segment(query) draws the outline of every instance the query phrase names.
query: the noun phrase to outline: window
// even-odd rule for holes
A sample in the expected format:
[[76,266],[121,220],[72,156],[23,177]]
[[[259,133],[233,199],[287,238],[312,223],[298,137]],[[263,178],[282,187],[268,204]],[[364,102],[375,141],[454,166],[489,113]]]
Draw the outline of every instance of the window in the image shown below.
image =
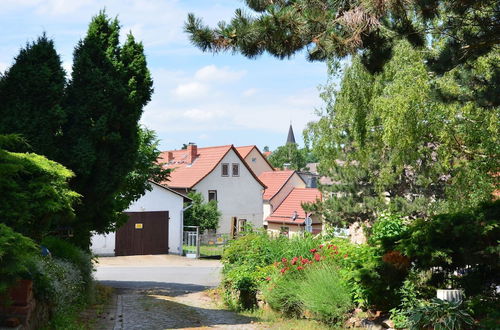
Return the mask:
[[240,233],[244,232],[247,221],[246,219],[238,219],[238,233]]
[[233,163],[232,166],[232,176],[239,176],[239,164],[237,163]]
[[222,166],[222,176],[229,176],[229,164],[227,163],[223,163]]
[[208,193],[208,200],[209,202],[213,200],[217,201],[217,191],[215,190],[209,190]]
[[250,160],[254,163],[256,162],[256,157],[254,157]]

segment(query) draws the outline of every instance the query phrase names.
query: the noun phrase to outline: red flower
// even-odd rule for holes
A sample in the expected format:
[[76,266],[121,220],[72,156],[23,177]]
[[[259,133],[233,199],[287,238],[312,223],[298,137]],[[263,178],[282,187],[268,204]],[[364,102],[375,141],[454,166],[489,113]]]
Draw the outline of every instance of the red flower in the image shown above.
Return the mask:
[[317,249],[314,249],[314,248],[309,251],[312,253],[313,253],[317,252]]
[[284,267],[286,268],[282,268],[280,271],[283,275],[288,269],[288,267]]
[[267,278],[266,276],[266,281],[270,281],[271,279],[272,278],[268,276]]
[[302,264],[306,264],[310,261],[306,258],[303,258],[301,261]]
[[302,270],[305,269],[301,266],[298,266],[297,269],[298,270]]
[[322,249],[324,245],[322,244],[318,247],[321,249]]
[[282,263],[287,263],[287,259],[286,258],[282,258]]
[[314,258],[317,262],[320,261],[321,257],[320,254],[316,253],[314,254]]
[[291,264],[294,265],[296,264],[299,258],[298,257],[294,257],[291,261]]
[[348,256],[347,252],[344,256],[344,258],[347,258]]

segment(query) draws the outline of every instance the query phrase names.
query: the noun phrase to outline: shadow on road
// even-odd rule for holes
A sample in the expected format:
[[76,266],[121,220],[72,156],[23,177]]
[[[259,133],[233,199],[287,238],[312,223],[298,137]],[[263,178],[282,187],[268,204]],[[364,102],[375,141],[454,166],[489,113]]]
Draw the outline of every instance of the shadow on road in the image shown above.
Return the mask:
[[149,294],[153,294],[169,296],[173,297],[189,293],[196,292],[200,292],[211,288],[213,287],[194,284],[168,283],[164,282],[142,281],[115,281],[105,280],[99,282],[104,285],[118,289],[123,292],[128,290],[135,291],[145,291]]

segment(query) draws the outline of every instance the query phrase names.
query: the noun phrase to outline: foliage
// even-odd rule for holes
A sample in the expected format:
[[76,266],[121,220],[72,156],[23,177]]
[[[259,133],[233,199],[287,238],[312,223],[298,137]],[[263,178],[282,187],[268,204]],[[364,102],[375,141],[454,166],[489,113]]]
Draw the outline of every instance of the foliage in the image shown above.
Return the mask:
[[27,260],[37,253],[38,248],[32,240],[14,231],[9,227],[1,223],[0,224],[0,296],[17,279],[27,272]]
[[185,24],[185,29],[194,45],[203,50],[212,52],[231,51],[252,58],[256,57],[266,52],[280,59],[287,58],[306,48],[309,60],[324,60],[334,58],[342,58],[349,54],[361,53],[366,67],[373,71],[378,71],[391,56],[395,40],[406,38],[413,46],[421,47],[427,38],[442,38],[444,46],[435,56],[432,65],[442,71],[476,58],[495,48],[498,44],[497,34],[499,29],[497,3],[493,0],[482,1],[478,3],[474,1],[455,1],[441,0],[419,1],[377,1],[373,0],[351,1],[317,1],[303,0],[285,1],[263,0],[245,0],[246,5],[252,12],[241,9],[236,10],[234,17],[227,23],[222,20],[214,30],[204,25],[201,19],[190,13]]
[[192,199],[191,208],[187,209],[184,213],[184,226],[200,226],[200,230],[203,231],[209,229],[217,229],[219,222],[221,214],[217,207],[217,201],[213,200],[206,203],[204,203],[204,199],[202,194],[198,192],[189,192],[188,197]]
[[[459,213],[438,215],[428,220],[419,219],[412,223],[408,231],[408,236],[400,241],[397,249],[410,258],[417,269],[426,270],[433,269],[433,280],[434,285],[443,287],[450,284],[449,279],[453,280],[455,285],[462,287],[468,296],[483,292],[492,292],[496,284],[497,276],[500,271],[498,260],[500,233],[500,226],[498,222],[500,218],[500,201],[485,203],[476,208]],[[459,276],[451,276],[456,271],[462,275]]]
[[[411,217],[427,217],[435,214],[473,206],[490,199],[496,179],[490,173],[495,173],[498,167],[495,156],[500,152],[498,141],[498,122],[500,107],[484,107],[478,102],[443,101],[445,91],[456,96],[460,94],[460,86],[454,76],[466,69],[461,68],[449,72],[442,77],[430,75],[425,65],[425,55],[433,51],[416,51],[408,43],[400,42],[394,47],[394,55],[381,73],[374,75],[367,72],[361,64],[359,57],[355,57],[344,73],[340,88],[338,92],[333,81],[337,69],[331,65],[332,79],[324,88],[322,96],[327,106],[318,122],[309,124],[306,139],[312,145],[314,153],[320,157],[319,172],[330,177],[335,184],[322,187],[326,195],[334,195],[318,207],[328,220],[340,226],[357,221],[374,220],[382,210],[404,214]],[[488,72],[494,68],[489,55],[477,59],[475,76],[478,80],[483,75],[488,82],[495,82]]]
[[79,269],[85,293],[90,295],[93,278],[92,274],[94,270],[92,262],[92,257],[89,253],[62,239],[50,235],[42,240],[41,245],[47,247],[53,257],[69,262]]
[[306,166],[307,162],[306,155],[307,157],[308,153],[306,149],[299,149],[296,143],[291,143],[279,147],[267,158],[273,167],[283,169],[285,164],[289,164],[289,168],[295,170],[302,170]]
[[346,318],[347,312],[351,309],[353,305],[347,284],[342,278],[334,266],[326,264],[320,264],[306,271],[304,277],[300,283],[298,291],[299,296],[305,309],[309,311],[318,319],[327,323],[338,323]]
[[61,60],[54,47],[54,43],[44,34],[34,42],[27,44],[25,48],[21,49],[13,64],[0,79],[0,130],[1,134],[14,133],[21,134],[29,143],[31,147],[23,147],[24,151],[31,151],[45,156],[52,160],[57,160],[58,144],[61,134],[61,128],[66,115],[61,106],[64,95],[66,80]]
[[152,185],[151,181],[156,182],[164,182],[168,180],[170,170],[164,168],[157,163],[160,153],[158,140],[155,132],[145,127],[140,127],[138,133],[139,140],[138,155],[133,170],[126,175],[125,181],[120,190],[119,197],[115,200],[118,205],[117,209],[125,210],[133,201],[137,200],[147,192],[152,190]]
[[[120,29],[118,20],[108,18],[105,12],[101,12],[91,20],[86,36],[75,47],[71,80],[67,86],[64,107],[67,114],[67,120],[63,127],[63,152],[59,161],[73,170],[76,175],[71,186],[84,197],[76,210],[78,220],[74,236],[80,246],[87,248],[90,241],[90,230],[104,232],[125,221],[122,212],[131,198],[137,196],[137,191],[144,188],[144,182],[138,182],[139,187],[129,187],[136,183],[127,175],[139,167],[143,169],[143,160],[137,160],[141,141],[138,123],[145,105],[149,102],[152,92],[152,80],[146,65],[146,61],[142,44],[136,42],[132,34],[128,34],[123,45],[118,44]],[[154,144],[154,139],[145,136],[146,141]]]
[[410,326],[410,329],[417,329],[432,328],[437,330],[452,329],[465,329],[470,328],[473,324],[475,322],[467,310],[463,308],[462,301],[454,302],[450,302],[438,299],[436,298],[428,302],[423,302],[417,307],[408,312],[408,318]]
[[369,237],[369,241],[370,245],[375,246],[381,247],[384,252],[389,250],[394,249],[395,243],[407,232],[408,226],[402,217],[398,215],[394,214],[386,213],[382,213],[377,219],[374,223],[371,229],[371,233]]
[[289,239],[285,237],[271,237],[264,231],[255,231],[249,230],[234,240],[230,241],[224,250],[222,258],[223,268],[223,276],[222,285],[225,291],[225,301],[227,305],[236,309],[252,308],[256,302],[256,293],[261,284],[269,274],[272,267],[273,262],[280,260],[284,257],[291,258],[296,255],[305,255],[309,253],[309,250],[318,244],[318,240],[309,235]]
[[[63,166],[40,155],[29,153],[18,153],[6,151],[0,148],[0,190],[2,194],[0,201],[0,221],[26,236],[39,240],[48,232],[68,223],[74,217],[73,206],[80,195],[70,190],[68,182],[73,176],[72,172]],[[5,140],[12,140],[12,137],[3,136]]]
[[498,294],[495,296],[489,296],[479,295],[472,297],[466,301],[467,307],[472,313],[474,317],[478,322],[478,329],[497,329],[500,318],[500,300]]

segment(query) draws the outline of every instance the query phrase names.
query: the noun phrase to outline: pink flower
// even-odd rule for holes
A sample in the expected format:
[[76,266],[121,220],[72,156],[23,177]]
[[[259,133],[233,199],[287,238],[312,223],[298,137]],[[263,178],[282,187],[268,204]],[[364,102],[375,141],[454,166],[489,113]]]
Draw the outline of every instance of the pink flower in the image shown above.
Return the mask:
[[318,262],[319,262],[321,258],[320,254],[316,253],[314,255],[314,259]]
[[287,263],[287,259],[286,258],[282,258],[282,263]]
[[308,263],[310,261],[306,258],[303,258],[301,261],[301,262],[303,265]]
[[297,269],[298,270],[302,270],[305,269],[301,266],[298,266]]
[[291,264],[294,265],[296,264],[299,258],[298,257],[294,257],[291,261]]
[[314,248],[309,251],[312,253],[313,253],[317,252],[317,249],[314,249]]

